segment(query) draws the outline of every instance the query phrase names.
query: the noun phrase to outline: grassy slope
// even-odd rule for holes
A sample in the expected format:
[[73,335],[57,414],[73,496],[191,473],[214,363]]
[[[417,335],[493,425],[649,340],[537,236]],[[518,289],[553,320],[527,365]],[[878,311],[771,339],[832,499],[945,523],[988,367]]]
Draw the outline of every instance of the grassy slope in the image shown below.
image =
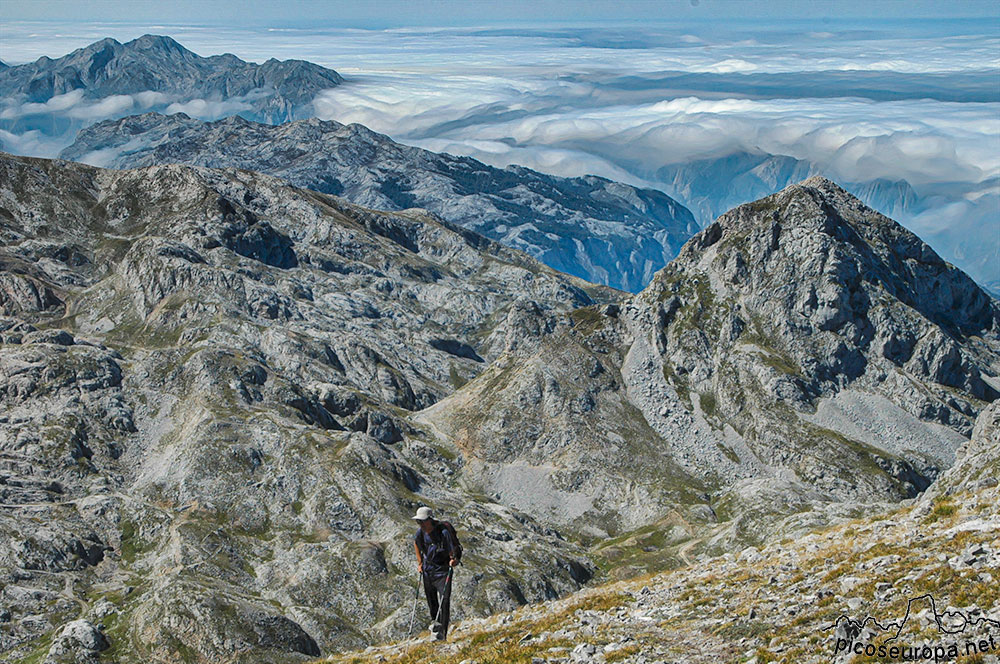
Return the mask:
[[[982,569],[955,569],[946,562],[980,542],[1000,551],[1000,489],[994,487],[912,504],[894,511],[840,525],[799,539],[767,545],[759,558],[729,554],[680,569],[591,588],[561,600],[523,607],[511,613],[456,623],[446,644],[426,642],[427,632],[421,638],[359,652],[339,654],[320,661],[355,664],[378,661],[396,664],[435,663],[515,664],[566,658],[580,643],[593,643],[607,662],[630,662],[642,655],[655,661],[716,662],[831,662],[835,643],[831,626],[842,613],[858,619],[868,614],[885,621],[904,616],[908,599],[932,592],[940,612],[947,606],[966,608],[975,606],[996,619],[1000,608],[1000,588],[995,558]],[[899,644],[942,641],[933,624],[912,620]],[[859,597],[862,605],[851,611],[846,602]],[[856,655],[849,662],[882,661]],[[877,584],[888,582],[894,586],[889,591],[877,590]],[[958,659],[962,664],[986,661],[972,657]],[[989,582],[983,573],[991,570],[995,580]]]

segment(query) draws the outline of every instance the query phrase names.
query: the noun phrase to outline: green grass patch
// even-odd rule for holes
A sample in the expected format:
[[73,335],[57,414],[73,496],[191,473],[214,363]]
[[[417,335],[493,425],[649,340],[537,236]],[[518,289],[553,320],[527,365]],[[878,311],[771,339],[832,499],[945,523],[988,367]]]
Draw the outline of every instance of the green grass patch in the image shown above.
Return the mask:
[[716,442],[716,447],[722,452],[725,457],[734,463],[740,463],[740,459],[738,455],[729,447],[721,443]]
[[711,417],[716,417],[718,414],[718,404],[715,395],[711,393],[699,393],[699,403],[702,410],[705,415]]
[[449,370],[449,381],[452,387],[457,390],[464,386],[469,380],[459,375],[454,365],[450,365]]
[[569,315],[575,329],[579,331],[582,335],[588,336],[601,329],[606,325],[607,320],[605,316],[598,310],[597,306],[592,305],[574,310]]
[[932,508],[930,512],[924,520],[924,524],[929,524],[934,523],[944,518],[953,516],[957,512],[957,507],[952,501],[950,497],[939,497],[934,499]]

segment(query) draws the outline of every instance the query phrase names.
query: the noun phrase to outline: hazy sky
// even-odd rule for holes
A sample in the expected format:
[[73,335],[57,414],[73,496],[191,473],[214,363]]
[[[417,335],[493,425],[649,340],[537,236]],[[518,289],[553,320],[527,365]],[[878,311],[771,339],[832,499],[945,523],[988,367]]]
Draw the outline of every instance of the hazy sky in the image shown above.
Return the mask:
[[997,18],[1000,13],[997,0],[765,0],[619,0],[611,1],[579,0],[446,0],[379,0],[357,1],[305,0],[276,2],[272,0],[170,0],[5,0],[0,3],[0,21],[122,21],[239,26],[281,25],[298,26],[320,23],[343,27],[457,26],[538,22],[624,22],[710,20],[728,19],[773,21],[794,19],[907,18]]

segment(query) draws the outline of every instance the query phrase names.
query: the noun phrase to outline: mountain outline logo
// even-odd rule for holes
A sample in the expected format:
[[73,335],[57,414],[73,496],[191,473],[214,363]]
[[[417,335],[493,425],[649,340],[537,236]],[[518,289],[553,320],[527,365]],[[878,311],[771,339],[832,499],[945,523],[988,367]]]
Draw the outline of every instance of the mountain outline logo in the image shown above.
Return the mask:
[[[895,633],[884,642],[887,644],[898,639],[911,614],[913,604],[922,600],[929,600],[935,623],[939,632],[949,635],[955,635],[964,634],[967,629],[984,624],[1000,631],[1000,622],[984,615],[974,617],[960,610],[950,610],[938,611],[936,601],[932,593],[926,593],[919,596],[908,599],[905,614],[899,622],[889,622],[884,625],[871,615],[866,616],[863,620],[858,621],[845,614],[841,614],[828,629],[834,630],[846,621],[847,641],[854,641],[864,628],[870,624],[874,625],[881,632],[889,632],[895,629]],[[943,624],[943,620],[953,621],[956,617],[961,619],[960,627],[950,628]]]

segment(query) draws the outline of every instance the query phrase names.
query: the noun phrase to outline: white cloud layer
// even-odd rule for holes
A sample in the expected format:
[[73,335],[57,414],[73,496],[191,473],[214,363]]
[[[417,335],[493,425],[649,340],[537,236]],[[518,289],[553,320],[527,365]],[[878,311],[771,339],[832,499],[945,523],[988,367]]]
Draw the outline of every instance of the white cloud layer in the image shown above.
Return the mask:
[[[320,118],[359,123],[431,149],[460,153],[498,164],[515,162],[558,165],[559,174],[578,175],[586,172],[624,170],[644,180],[655,183],[655,171],[662,166],[745,151],[787,155],[814,162],[839,179],[854,182],[878,178],[909,181],[914,186],[945,182],[974,184],[1000,174],[1000,103],[965,104],[927,100],[880,102],[856,98],[772,100],[679,98],[648,104],[606,106],[582,109],[558,99],[545,99],[525,85],[498,84],[490,90],[463,96],[469,85],[458,80],[441,81],[414,91],[415,81],[398,79],[367,82],[323,92],[314,104]],[[564,159],[568,153],[586,154],[589,159]]]
[[165,110],[165,114],[183,113],[202,120],[212,120],[241,112],[253,108],[250,104],[238,99],[219,101],[212,101],[199,98],[183,102],[173,102]]

